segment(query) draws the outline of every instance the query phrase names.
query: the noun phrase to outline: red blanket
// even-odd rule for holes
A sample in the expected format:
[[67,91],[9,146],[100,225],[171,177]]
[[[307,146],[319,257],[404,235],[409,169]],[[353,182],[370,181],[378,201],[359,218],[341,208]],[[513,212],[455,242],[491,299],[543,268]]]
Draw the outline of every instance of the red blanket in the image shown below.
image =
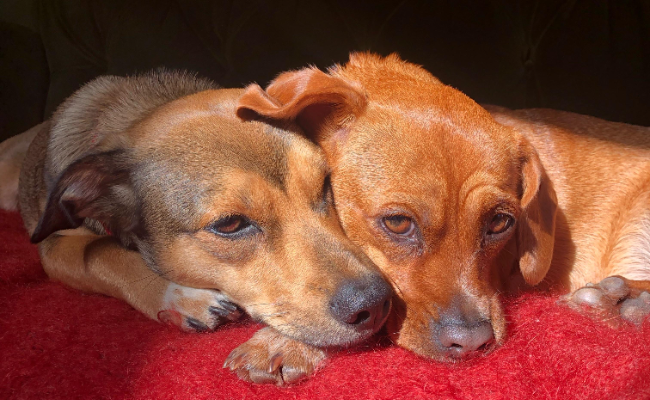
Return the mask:
[[42,270],[35,247],[29,243],[18,214],[0,211],[0,399],[355,399],[650,399],[650,320],[640,329],[628,325],[616,331],[555,304],[557,297],[529,293],[506,301],[509,337],[503,346],[488,356],[456,365],[446,365],[425,360],[392,345],[368,345],[336,355],[310,380],[289,388],[251,384],[240,381],[221,366],[229,352],[252,335],[259,326],[253,323],[235,323],[208,334],[186,334],[148,319],[121,301],[97,295],[87,295],[49,281]]

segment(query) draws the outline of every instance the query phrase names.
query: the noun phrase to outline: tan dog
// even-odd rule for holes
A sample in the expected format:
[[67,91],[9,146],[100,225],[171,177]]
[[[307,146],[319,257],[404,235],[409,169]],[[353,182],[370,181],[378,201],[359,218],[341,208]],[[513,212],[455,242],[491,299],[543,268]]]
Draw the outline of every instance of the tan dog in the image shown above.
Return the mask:
[[[38,242],[43,266],[49,277],[76,288],[122,299],[151,318],[173,323],[189,331],[211,330],[224,321],[238,318],[242,310],[269,326],[255,334],[250,341],[234,350],[225,364],[242,378],[258,382],[290,383],[310,373],[325,357],[325,350],[316,347],[348,346],[366,339],[380,328],[389,313],[391,289],[372,262],[345,237],[333,207],[328,168],[320,148],[301,136],[259,123],[242,123],[235,115],[236,100],[243,90],[215,88],[213,83],[180,73],[159,72],[132,78],[101,77],[83,87],[64,103],[50,121],[40,126],[25,158],[20,179],[20,210],[33,242]],[[29,141],[29,136],[14,141]]]
[[238,114],[243,118],[286,124],[292,120],[324,148],[331,167],[335,202],[347,235],[361,246],[392,282],[400,301],[387,325],[398,344],[424,356],[451,362],[492,348],[504,340],[506,329],[499,293],[529,285],[575,291],[590,282],[601,282],[599,286],[584,288],[565,299],[572,307],[595,309],[603,320],[619,314],[638,323],[650,310],[649,284],[650,274],[650,129],[604,121],[571,113],[543,110],[510,111],[493,107],[490,113],[460,92],[444,84],[418,66],[404,62],[394,55],[384,58],[368,54],[353,54],[347,66],[335,66],[326,73],[310,68],[280,75],[265,91],[253,84],[239,102]]
[[40,124],[23,133],[10,138],[0,143],[0,209],[9,210],[17,210],[20,168],[28,149],[33,139],[41,128]]

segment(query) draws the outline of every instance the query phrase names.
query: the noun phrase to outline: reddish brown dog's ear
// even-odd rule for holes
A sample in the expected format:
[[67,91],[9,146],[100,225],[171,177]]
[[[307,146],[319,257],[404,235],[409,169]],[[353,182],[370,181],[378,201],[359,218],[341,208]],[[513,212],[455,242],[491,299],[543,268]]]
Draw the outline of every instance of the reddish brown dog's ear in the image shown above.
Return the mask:
[[536,285],[544,279],[550,267],[553,255],[555,235],[555,225],[557,209],[557,201],[555,192],[536,152],[526,140],[522,152],[522,193],[521,204],[523,212],[519,220],[517,233],[518,237],[519,267],[526,282],[531,285]]
[[310,138],[319,143],[356,116],[361,115],[367,104],[366,97],[362,90],[354,84],[339,77],[329,75],[315,68],[306,68],[302,70],[284,73],[277,77],[265,91],[259,86],[255,84],[248,86],[238,103],[237,114],[242,120],[261,120],[267,122],[296,122]]
[[83,223],[85,218],[89,218],[99,221],[109,230],[116,235],[120,235],[124,232],[132,230],[136,223],[137,204],[130,181],[128,169],[124,167],[121,161],[122,156],[121,152],[109,152],[87,156],[72,164],[62,173],[53,189],[49,194],[44,211],[34,232],[31,237],[32,243],[37,243],[43,240],[53,233],[59,230],[77,228]]

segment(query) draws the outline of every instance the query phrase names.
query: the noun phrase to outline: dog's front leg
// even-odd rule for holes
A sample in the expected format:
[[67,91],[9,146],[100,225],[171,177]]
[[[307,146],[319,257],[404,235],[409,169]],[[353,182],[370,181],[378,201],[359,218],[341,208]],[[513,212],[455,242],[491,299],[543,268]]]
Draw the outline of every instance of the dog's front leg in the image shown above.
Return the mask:
[[328,357],[324,350],[287,337],[270,327],[266,327],[255,333],[252,338],[232,351],[225,362],[224,367],[230,369],[236,373],[240,379],[256,383],[274,383],[279,386],[297,382],[315,372],[321,363]]
[[61,231],[51,235],[38,246],[43,266],[49,277],[86,292],[99,293],[122,299],[151,318],[175,325],[186,331],[198,331],[211,330],[225,321],[238,318],[241,314],[240,309],[218,290],[198,289],[182,286],[168,280],[151,270],[146,264],[139,253],[122,247],[115,239],[109,236],[98,236],[83,228]]

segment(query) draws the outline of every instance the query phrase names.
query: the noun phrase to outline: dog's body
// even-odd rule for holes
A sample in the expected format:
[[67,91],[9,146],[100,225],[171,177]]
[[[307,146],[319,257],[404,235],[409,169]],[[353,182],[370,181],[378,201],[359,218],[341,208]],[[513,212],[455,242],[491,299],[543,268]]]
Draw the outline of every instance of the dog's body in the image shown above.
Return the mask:
[[419,354],[440,360],[456,360],[490,349],[505,339],[505,320],[498,294],[534,285],[569,291],[603,280],[598,286],[579,289],[564,301],[580,310],[587,306],[599,311],[599,317],[611,321],[614,314],[639,323],[650,310],[649,288],[650,272],[650,129],[608,122],[575,114],[545,110],[513,111],[494,107],[491,114],[459,91],[443,84],[421,68],[391,56],[384,58],[368,54],[355,54],[345,66],[331,68],[327,74],[312,68],[281,74],[265,91],[253,84],[239,101],[239,117],[279,123],[293,121],[324,148],[331,167],[336,206],[348,237],[361,246],[393,283],[398,300],[387,326],[397,343]]
[[626,124],[610,122],[591,117],[565,112],[549,110],[526,110],[512,111],[495,107],[487,107],[497,122],[514,128],[530,142],[537,152],[557,196],[558,212],[555,234],[555,249],[551,268],[545,278],[545,284],[560,285],[564,290],[574,291],[591,282],[598,282],[612,275],[620,275],[631,280],[650,281],[650,129]]
[[[390,288],[371,261],[345,237],[332,204],[326,162],[319,148],[299,135],[259,123],[245,124],[236,118],[234,110],[241,89],[217,89],[213,83],[186,74],[163,71],[131,78],[101,77],[81,88],[59,108],[51,120],[39,126],[22,165],[19,195],[20,210],[32,241],[38,242],[43,266],[49,277],[82,290],[121,298],[153,319],[175,324],[188,331],[209,330],[240,315],[240,308],[268,326],[231,354],[227,363],[240,377],[257,382],[288,383],[311,373],[326,354],[318,347],[343,346],[359,342],[379,330],[390,309]],[[17,140],[30,141],[32,132]]]

